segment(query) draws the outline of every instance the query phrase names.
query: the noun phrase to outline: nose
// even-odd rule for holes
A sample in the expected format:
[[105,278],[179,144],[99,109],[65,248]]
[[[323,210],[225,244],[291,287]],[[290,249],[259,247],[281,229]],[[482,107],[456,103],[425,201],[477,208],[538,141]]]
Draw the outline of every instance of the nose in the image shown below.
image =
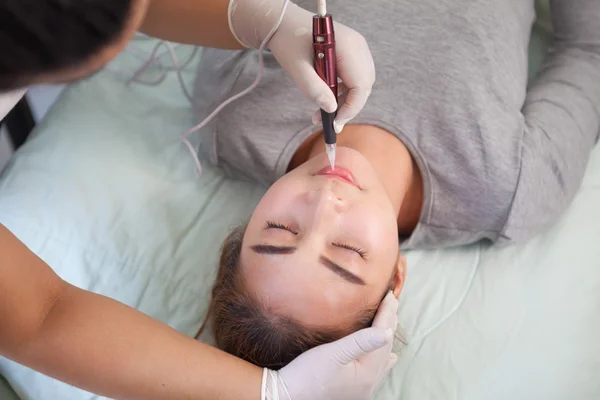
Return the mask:
[[318,230],[321,225],[324,224],[330,225],[335,223],[336,218],[342,214],[346,208],[346,202],[329,188],[327,187],[321,187],[323,188],[316,189],[307,193],[307,203],[310,217],[308,218],[311,222],[311,229]]

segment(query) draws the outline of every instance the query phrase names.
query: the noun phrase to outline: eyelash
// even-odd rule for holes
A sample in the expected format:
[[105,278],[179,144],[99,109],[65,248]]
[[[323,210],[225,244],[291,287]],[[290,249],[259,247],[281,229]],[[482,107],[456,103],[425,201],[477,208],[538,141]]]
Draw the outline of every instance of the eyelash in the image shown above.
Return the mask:
[[283,224],[270,221],[267,221],[266,226],[269,229],[279,229],[288,231],[293,234],[297,236],[298,232],[292,229],[289,225],[285,225]]
[[[279,229],[288,231],[293,234],[297,236],[298,232],[291,228],[291,226],[271,221],[267,221],[266,226],[267,229]],[[356,252],[361,258],[365,259],[367,255],[366,251],[360,248],[350,245],[343,243],[333,243],[334,246],[352,251]]]
[[333,245],[338,247],[353,251],[359,254],[363,259],[366,258],[367,254],[366,251],[365,251],[360,248],[343,243],[333,243]]

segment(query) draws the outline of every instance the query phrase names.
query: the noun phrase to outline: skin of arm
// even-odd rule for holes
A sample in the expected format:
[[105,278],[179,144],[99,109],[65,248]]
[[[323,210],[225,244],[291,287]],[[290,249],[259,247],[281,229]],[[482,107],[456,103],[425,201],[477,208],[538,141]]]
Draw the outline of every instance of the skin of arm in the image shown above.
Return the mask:
[[245,49],[235,38],[229,29],[228,14],[229,0],[151,0],[141,30],[145,34],[169,41],[206,47],[235,50]]
[[108,298],[79,289],[63,281],[40,259],[4,227],[0,225],[0,336],[0,354],[19,363],[80,388],[112,398],[153,400],[166,399],[260,399],[261,369],[209,346],[196,341],[138,311]]

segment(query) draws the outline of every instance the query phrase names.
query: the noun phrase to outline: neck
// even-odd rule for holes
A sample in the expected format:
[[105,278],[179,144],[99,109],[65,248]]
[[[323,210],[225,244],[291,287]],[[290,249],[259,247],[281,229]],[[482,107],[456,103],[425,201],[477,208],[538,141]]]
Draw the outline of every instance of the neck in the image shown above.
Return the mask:
[[[393,135],[386,131],[377,127],[364,125],[345,126],[344,132],[337,137],[337,145],[357,150],[367,158],[373,166],[385,188],[397,214],[398,227],[400,235],[409,235],[417,225],[420,216],[423,198],[423,185],[420,173],[406,146]],[[316,134],[303,143],[294,156],[289,168],[292,169],[323,152],[325,147],[322,134]]]

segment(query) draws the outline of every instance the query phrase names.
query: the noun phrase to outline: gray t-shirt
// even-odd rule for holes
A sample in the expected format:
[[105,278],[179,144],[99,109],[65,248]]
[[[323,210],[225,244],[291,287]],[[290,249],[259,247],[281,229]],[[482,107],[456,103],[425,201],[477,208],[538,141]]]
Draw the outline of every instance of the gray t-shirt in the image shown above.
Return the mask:
[[[554,50],[539,77],[527,92],[529,38],[535,17],[534,0],[328,0],[328,8],[336,20],[361,32],[368,40],[377,67],[377,80],[369,101],[353,123],[377,125],[396,135],[410,150],[422,173],[425,190],[422,214],[416,230],[403,244],[403,248],[426,248],[466,244],[485,239],[495,242],[510,242],[527,239],[553,223],[570,203],[579,186],[592,148],[598,138],[600,107],[600,0],[551,0],[551,9],[556,36]],[[200,157],[221,167],[232,176],[269,185],[283,175],[293,155],[303,141],[318,129],[309,121],[315,107],[304,98],[268,52],[265,56],[266,71],[260,86],[250,94],[224,109],[212,124],[201,132]],[[199,68],[196,87],[197,115],[201,121],[222,101],[251,85],[258,71],[256,51],[227,51],[207,49]],[[316,1],[297,1],[300,6],[313,11]]]

